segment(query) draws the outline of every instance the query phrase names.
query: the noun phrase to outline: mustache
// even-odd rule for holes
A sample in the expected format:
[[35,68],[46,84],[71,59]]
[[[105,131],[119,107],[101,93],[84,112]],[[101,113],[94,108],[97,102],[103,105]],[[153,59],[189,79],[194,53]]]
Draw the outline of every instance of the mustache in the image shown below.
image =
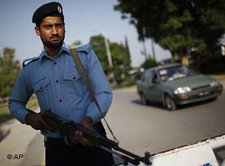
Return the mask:
[[50,36],[50,39],[55,38],[62,38],[57,34],[55,35]]

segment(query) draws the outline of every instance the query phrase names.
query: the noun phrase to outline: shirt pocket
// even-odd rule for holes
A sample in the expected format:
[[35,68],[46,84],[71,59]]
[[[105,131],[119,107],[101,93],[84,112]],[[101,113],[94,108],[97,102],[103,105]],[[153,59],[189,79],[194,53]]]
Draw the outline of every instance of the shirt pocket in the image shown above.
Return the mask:
[[77,73],[65,73],[63,77],[64,79],[64,81],[73,81],[74,82],[79,80],[80,78],[81,80],[81,75]]
[[63,77],[64,83],[64,89],[66,90],[67,94],[76,95],[76,97],[80,98],[81,96],[82,98],[83,92],[82,94],[83,90],[84,82],[80,74],[76,68],[75,70],[72,71],[74,72],[64,73]]
[[44,91],[48,84],[49,84],[49,80],[45,79],[43,80],[42,80],[38,82],[34,85],[34,91],[36,92],[40,92]]
[[48,79],[44,79],[38,82],[34,85],[34,91],[38,99],[39,104],[41,108],[44,108],[45,107],[45,103],[48,102],[47,94],[49,93],[47,89],[47,88],[49,84],[50,83]]

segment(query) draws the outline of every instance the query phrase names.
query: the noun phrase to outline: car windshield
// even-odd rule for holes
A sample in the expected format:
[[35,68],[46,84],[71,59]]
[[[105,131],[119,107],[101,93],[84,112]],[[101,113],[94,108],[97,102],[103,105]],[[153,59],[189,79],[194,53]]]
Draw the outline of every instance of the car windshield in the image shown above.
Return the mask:
[[171,81],[173,80],[182,78],[192,76],[197,75],[197,73],[186,66],[184,65],[180,65],[176,66],[173,66],[164,68],[159,70],[159,74],[162,81]]

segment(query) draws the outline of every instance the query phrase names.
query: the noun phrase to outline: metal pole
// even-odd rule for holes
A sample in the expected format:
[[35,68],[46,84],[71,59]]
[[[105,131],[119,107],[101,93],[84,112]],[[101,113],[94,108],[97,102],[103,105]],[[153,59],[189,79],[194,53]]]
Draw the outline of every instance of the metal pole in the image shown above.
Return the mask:
[[114,74],[113,69],[113,65],[112,60],[111,53],[108,40],[106,38],[104,34],[103,37],[104,35],[104,40],[106,48],[106,49],[108,60],[109,65],[112,70],[112,80],[115,85],[117,84]]
[[143,40],[143,54],[145,57],[146,62],[148,58],[147,57],[147,52],[145,44],[145,40]]
[[154,44],[153,39],[151,39],[152,51],[153,57],[155,62],[156,62],[156,58]]
[[111,55],[111,54],[108,41],[104,35],[104,40],[106,48],[106,51],[107,53],[109,66],[112,68],[113,66]]

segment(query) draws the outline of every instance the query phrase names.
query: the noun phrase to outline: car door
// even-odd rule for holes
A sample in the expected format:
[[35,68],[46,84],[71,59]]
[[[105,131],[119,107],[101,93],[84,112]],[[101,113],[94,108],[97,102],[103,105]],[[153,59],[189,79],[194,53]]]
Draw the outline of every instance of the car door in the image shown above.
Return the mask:
[[151,75],[149,82],[148,93],[151,101],[160,102],[161,102],[161,93],[162,95],[161,89],[160,80],[156,72],[157,71],[152,71],[150,75]]
[[149,70],[148,70],[144,73],[144,76],[142,80],[142,90],[144,95],[148,100],[149,96],[149,91],[148,93],[149,85],[150,75],[151,71]]

